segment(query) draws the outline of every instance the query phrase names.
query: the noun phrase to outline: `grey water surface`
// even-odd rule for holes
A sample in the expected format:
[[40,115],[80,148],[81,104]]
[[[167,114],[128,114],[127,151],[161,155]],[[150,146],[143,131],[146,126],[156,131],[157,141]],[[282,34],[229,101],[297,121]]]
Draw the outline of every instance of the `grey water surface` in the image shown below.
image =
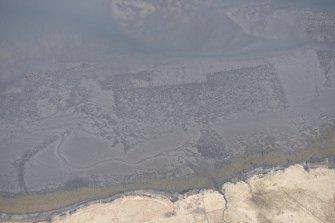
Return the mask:
[[15,194],[68,187],[73,188],[88,185],[103,185],[127,182],[151,174],[159,176],[184,176],[225,164],[233,157],[248,153],[261,153],[275,149],[287,152],[305,148],[312,138],[319,137],[324,128],[335,128],[335,2],[331,0],[303,0],[299,1],[267,0],[102,0],[29,0],[0,0],[0,191],[4,194]]

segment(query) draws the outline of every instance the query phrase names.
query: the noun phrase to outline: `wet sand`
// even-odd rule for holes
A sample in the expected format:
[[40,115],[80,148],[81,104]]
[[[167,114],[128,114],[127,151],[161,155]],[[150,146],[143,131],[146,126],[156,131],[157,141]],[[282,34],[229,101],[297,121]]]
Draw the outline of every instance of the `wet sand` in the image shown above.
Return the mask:
[[64,213],[75,210],[82,205],[97,202],[101,199],[111,198],[115,199],[123,193],[139,190],[152,190],[165,192],[169,194],[180,193],[194,189],[213,188],[218,189],[221,184],[235,178],[242,179],[248,176],[247,172],[257,168],[256,174],[272,167],[284,167],[296,163],[307,161],[317,161],[335,155],[335,131],[331,128],[327,128],[322,132],[321,137],[311,140],[309,144],[306,148],[289,153],[284,153],[280,151],[276,150],[261,154],[244,154],[243,156],[237,157],[222,167],[185,178],[160,178],[150,177],[124,185],[114,185],[103,187],[84,187],[74,190],[60,191],[56,191],[44,193],[30,193],[32,194],[10,197],[1,197],[0,202],[0,213],[8,213],[2,218],[27,219],[46,219],[50,216],[59,213]]

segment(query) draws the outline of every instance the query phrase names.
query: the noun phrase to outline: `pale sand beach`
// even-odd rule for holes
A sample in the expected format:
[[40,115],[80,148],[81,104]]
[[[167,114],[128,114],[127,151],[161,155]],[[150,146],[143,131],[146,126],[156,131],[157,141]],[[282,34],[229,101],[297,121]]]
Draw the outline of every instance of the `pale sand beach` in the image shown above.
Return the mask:
[[263,174],[253,176],[244,181],[223,184],[222,191],[205,190],[198,192],[189,192],[176,202],[172,202],[168,197],[161,195],[130,195],[119,198],[109,203],[97,203],[82,208],[73,213],[62,216],[55,216],[51,222],[56,223],[75,223],[79,222],[83,223],[138,222],[234,222],[258,222],[262,223],[269,222],[318,222],[331,223],[335,222],[335,170],[323,167],[312,169],[307,171],[300,165],[295,165],[283,170],[275,170],[263,175]]

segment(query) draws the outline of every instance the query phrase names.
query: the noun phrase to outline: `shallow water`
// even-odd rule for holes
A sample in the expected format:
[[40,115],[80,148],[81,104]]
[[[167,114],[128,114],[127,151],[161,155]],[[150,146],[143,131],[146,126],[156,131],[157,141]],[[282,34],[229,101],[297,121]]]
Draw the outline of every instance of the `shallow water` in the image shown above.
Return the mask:
[[0,4],[0,155],[0,190],[3,195],[0,201],[0,212],[29,213],[61,208],[78,202],[105,197],[130,190],[151,189],[178,192],[194,188],[212,187],[253,168],[319,159],[334,155],[333,129],[335,124],[335,48],[335,9],[331,1],[215,1],[178,0],[174,1],[132,0],[63,1],[57,2],[35,0],[27,2],[3,0]]

